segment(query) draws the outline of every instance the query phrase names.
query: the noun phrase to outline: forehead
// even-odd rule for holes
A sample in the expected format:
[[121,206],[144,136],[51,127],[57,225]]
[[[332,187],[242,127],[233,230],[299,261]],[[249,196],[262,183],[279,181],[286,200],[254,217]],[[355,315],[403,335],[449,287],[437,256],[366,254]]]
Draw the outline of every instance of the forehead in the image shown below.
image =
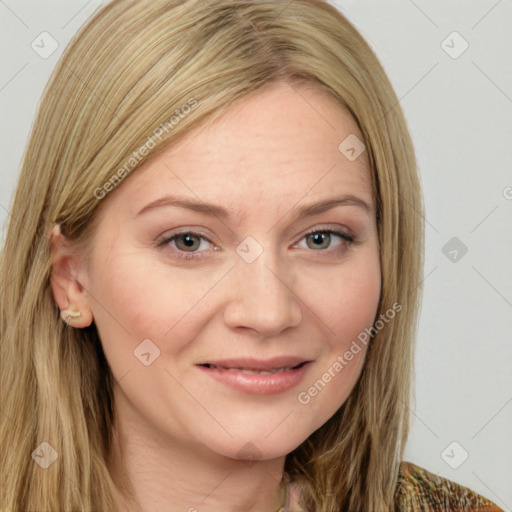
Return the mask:
[[356,193],[365,197],[368,202],[372,203],[370,173],[365,150],[356,160],[349,159],[339,148],[343,141],[362,139],[356,123],[350,114],[326,93],[306,87],[292,87],[285,83],[261,91],[238,102],[217,119],[201,126],[145,164],[128,178],[126,185],[117,198],[134,211],[160,195],[174,193],[221,203],[239,213],[273,202],[290,206],[306,196],[310,198],[324,198],[327,194]]

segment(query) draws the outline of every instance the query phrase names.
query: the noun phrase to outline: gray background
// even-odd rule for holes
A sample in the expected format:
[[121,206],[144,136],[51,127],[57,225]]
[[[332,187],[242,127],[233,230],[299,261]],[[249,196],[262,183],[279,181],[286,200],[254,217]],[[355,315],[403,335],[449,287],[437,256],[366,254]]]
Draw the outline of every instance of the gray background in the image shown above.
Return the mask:
[[[482,493],[510,512],[512,508],[512,336],[510,326],[512,307],[512,6],[512,0],[445,1],[336,1],[332,1],[358,28],[380,58],[399,97],[413,137],[420,168],[426,207],[426,242],[425,289],[416,356],[416,403],[413,410],[414,422],[405,458]],[[1,166],[0,220],[3,240],[21,157],[42,90],[67,41],[101,2],[97,1],[26,1],[0,0],[1,50],[0,60]],[[52,55],[41,57],[30,45],[39,44],[39,52],[51,50],[51,39],[39,35],[46,30],[60,45]]]

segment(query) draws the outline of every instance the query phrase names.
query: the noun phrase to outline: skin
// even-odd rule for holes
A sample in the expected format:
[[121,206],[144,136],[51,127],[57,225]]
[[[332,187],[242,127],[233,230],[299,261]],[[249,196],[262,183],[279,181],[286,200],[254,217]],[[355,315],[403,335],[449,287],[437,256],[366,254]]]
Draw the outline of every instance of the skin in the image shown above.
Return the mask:
[[[346,400],[362,371],[365,348],[307,404],[301,404],[296,397],[323,376],[361,331],[373,324],[380,294],[379,252],[374,202],[366,153],[350,162],[337,148],[350,133],[362,138],[352,117],[324,93],[301,85],[295,88],[281,82],[236,104],[223,117],[190,133],[174,145],[144,164],[104,199],[88,265],[56,229],[53,234],[53,269],[51,283],[54,297],[61,310],[71,306],[83,314],[71,324],[77,329],[95,322],[116,383],[114,390],[118,422],[109,465],[115,482],[130,481],[138,504],[137,508],[119,497],[120,510],[164,511],[274,511],[282,501],[280,483],[286,456],[325,423]],[[300,356],[312,361],[301,383],[290,390],[272,395],[248,394],[223,385],[198,369],[197,364],[208,360],[247,356],[265,359],[283,354]],[[179,195],[224,207],[230,217],[224,218],[171,205],[136,214],[147,204],[165,195]],[[344,204],[298,220],[297,213],[304,206],[349,194],[369,204],[369,211],[355,204]],[[235,250],[248,235],[254,238],[264,251],[254,262],[248,264]],[[134,356],[134,350],[147,338],[160,349],[160,355],[147,367]],[[353,236],[358,244],[351,244],[334,234],[318,247],[307,231],[321,232],[329,229]],[[191,254],[182,237],[158,247],[159,242],[179,232],[200,232]],[[249,445],[255,461],[243,460]]]

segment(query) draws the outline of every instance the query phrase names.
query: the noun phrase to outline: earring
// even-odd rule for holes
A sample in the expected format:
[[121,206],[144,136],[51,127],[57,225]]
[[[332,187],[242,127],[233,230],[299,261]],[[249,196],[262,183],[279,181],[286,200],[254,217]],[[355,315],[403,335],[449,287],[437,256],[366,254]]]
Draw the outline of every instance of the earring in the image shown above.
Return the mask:
[[79,318],[81,316],[81,312],[72,310],[70,309],[66,309],[68,310],[62,310],[60,314],[61,318],[67,323],[69,324],[72,320]]

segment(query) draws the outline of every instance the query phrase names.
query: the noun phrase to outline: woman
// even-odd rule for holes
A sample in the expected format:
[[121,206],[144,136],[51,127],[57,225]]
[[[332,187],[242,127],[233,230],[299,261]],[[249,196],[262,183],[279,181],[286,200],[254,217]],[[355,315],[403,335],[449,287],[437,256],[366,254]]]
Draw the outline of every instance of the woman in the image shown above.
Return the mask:
[[398,101],[378,61],[356,30],[330,5],[313,1],[193,0],[115,0],[102,8],[72,41],[50,80],[27,149],[2,258],[2,396],[3,510],[158,511],[288,511],[500,510],[487,499],[401,459],[408,431],[413,344],[421,291],[423,233],[421,196],[412,145]]

